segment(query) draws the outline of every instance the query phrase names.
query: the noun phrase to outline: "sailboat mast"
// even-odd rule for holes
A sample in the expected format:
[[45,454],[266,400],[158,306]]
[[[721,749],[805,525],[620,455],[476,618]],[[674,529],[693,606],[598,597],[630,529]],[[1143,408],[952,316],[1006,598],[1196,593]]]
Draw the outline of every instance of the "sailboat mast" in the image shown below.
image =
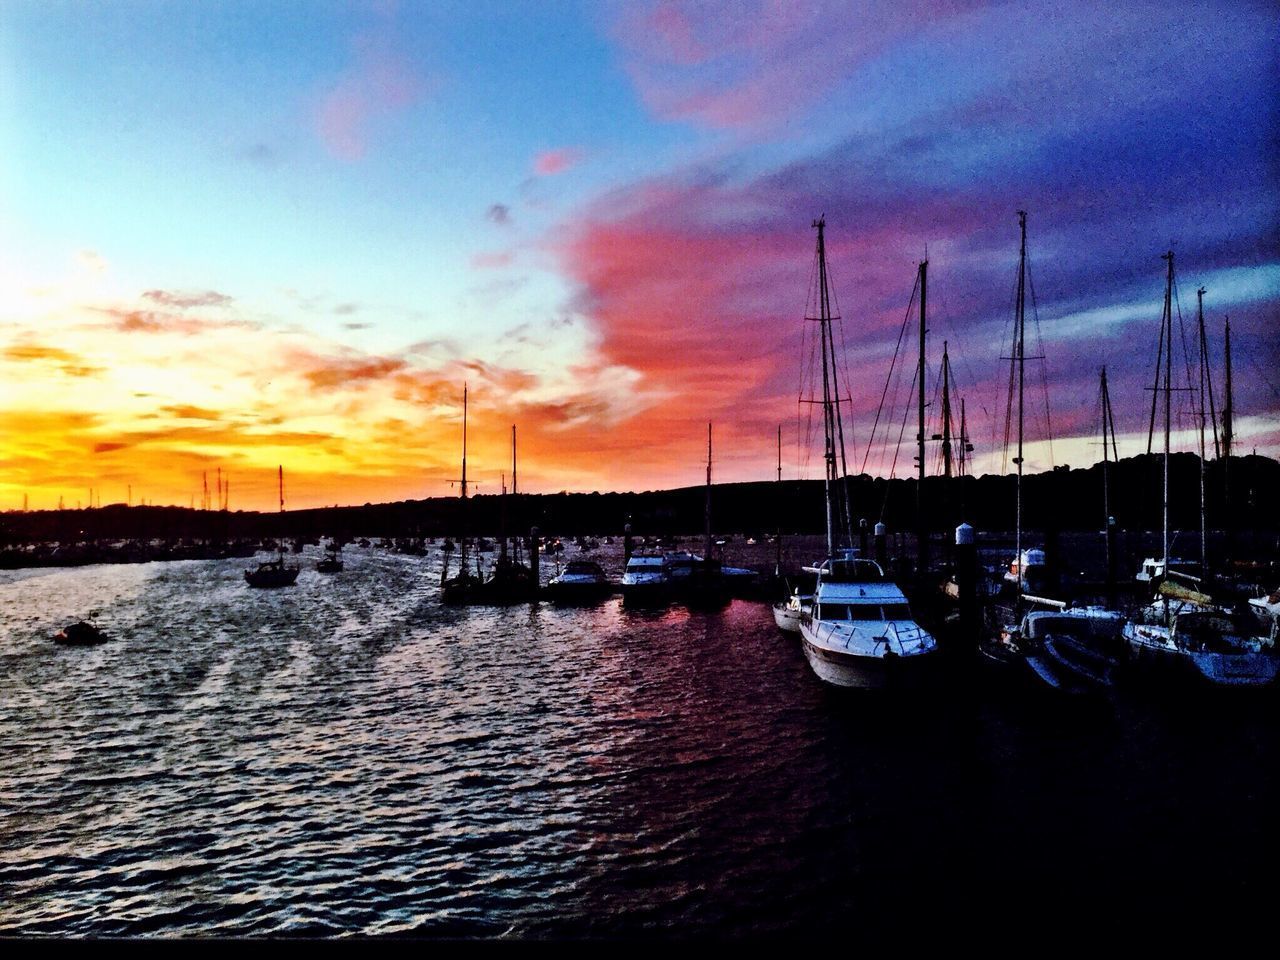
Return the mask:
[[820,218],[812,222],[817,231],[817,249],[819,265],[819,320],[822,351],[824,440],[826,519],[826,543],[828,556],[835,556],[834,530],[835,522],[833,507],[834,503],[832,486],[835,481],[836,463],[834,432],[834,406],[832,402],[831,375],[832,358],[828,356],[829,342],[830,314],[824,232],[825,228],[825,218]]
[[1223,456],[1229,461],[1231,456],[1234,437],[1233,426],[1233,398],[1229,316],[1224,320],[1224,353],[1225,375],[1225,400],[1222,418],[1223,422],[1222,445]]
[[517,460],[516,425],[512,424],[512,479],[511,492],[513,497],[518,494],[517,473]]
[[1016,468],[1017,472],[1016,489],[1016,515],[1015,552],[1019,581],[1019,595],[1024,575],[1022,549],[1022,489],[1024,438],[1025,330],[1026,223],[1027,212],[1019,210],[1018,214],[1020,229],[1020,259],[1016,298],[1015,331],[1016,342],[1014,355],[1018,373],[1018,419]]
[[[781,513],[779,509],[778,518],[778,523],[775,540],[776,548],[775,577],[781,577],[782,540],[781,542]],[[780,423],[777,428],[777,483],[780,490],[782,481],[782,427]],[[781,498],[779,498],[779,508],[781,505]]]
[[1161,257],[1167,261],[1167,276],[1162,323],[1162,337],[1169,346],[1163,370],[1164,384],[1164,436],[1162,545],[1165,575],[1168,575],[1169,551],[1169,498],[1171,407],[1172,327],[1172,291],[1174,271],[1174,255],[1171,250]]
[[952,450],[950,393],[949,383],[950,379],[948,346],[948,342],[944,340],[944,349],[942,371],[943,376],[942,397],[942,439],[941,443],[944,469],[944,477],[950,479],[952,475]]
[[929,263],[926,258],[919,265],[920,306],[919,317],[919,350],[917,376],[918,386],[918,427],[917,442],[918,476],[916,490],[917,547],[919,573],[924,575],[928,562],[928,534],[924,516],[923,485],[926,469],[925,455],[926,335],[927,268]]
[[1206,289],[1202,286],[1197,289],[1199,337],[1199,480],[1200,506],[1201,574],[1207,577],[1208,570],[1207,537],[1206,490],[1206,393],[1205,384],[1208,373],[1207,362],[1207,346],[1203,315],[1203,300]]
[[468,399],[468,387],[464,382],[464,407],[463,430],[462,459],[461,492],[462,499],[466,501],[467,495],[467,478],[466,474],[467,464],[467,421]]
[[712,537],[711,514],[712,460],[712,424],[709,420],[707,435],[707,453],[706,486],[704,513],[705,536],[704,563],[709,564],[711,560],[713,542]]
[[284,511],[284,504],[285,504],[283,488],[283,470],[282,465],[278,465],[278,483],[279,509],[282,514]]

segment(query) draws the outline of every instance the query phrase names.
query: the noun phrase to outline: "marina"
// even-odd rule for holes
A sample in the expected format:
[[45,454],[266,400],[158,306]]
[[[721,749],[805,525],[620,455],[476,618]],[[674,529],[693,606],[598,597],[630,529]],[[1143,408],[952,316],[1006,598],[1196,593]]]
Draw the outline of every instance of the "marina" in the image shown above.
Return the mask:
[[430,941],[436,947],[819,944],[847,954],[1197,948],[1212,957],[1265,948],[1280,895],[1280,275],[1278,10],[1258,3],[897,3],[884,0],[561,0],[184,3],[9,0],[0,16],[0,202],[0,943],[122,948]]

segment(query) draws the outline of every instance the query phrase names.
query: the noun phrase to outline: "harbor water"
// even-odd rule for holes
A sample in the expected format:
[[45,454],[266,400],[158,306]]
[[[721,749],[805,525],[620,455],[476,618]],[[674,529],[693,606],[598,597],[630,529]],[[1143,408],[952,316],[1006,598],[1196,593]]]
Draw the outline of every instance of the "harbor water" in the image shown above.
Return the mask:
[[[626,610],[616,598],[594,607],[445,608],[439,601],[439,553],[424,558],[348,547],[343,574],[318,575],[310,547],[296,588],[248,590],[237,559],[0,572],[0,932],[8,935],[133,936],[391,935],[528,938],[836,934],[857,925],[898,924],[908,934],[957,923],[978,928],[1003,912],[1086,918],[1150,910],[1194,924],[1216,909],[1238,917],[1274,901],[1280,815],[1280,743],[1273,697],[1125,695],[1080,702],[1006,689],[966,670],[911,696],[831,690],[814,678],[794,637],[778,633],[766,605],[737,600],[718,611]],[[113,639],[92,649],[56,647],[53,632],[88,617]]]

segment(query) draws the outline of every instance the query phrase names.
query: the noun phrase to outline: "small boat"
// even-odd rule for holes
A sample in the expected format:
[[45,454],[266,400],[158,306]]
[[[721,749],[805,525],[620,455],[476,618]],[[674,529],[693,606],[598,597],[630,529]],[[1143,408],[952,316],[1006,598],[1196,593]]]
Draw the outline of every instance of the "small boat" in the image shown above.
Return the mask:
[[475,591],[471,603],[503,606],[528,602],[536,600],[539,586],[534,577],[530,567],[506,555],[502,555],[496,560],[492,573]]
[[244,570],[244,578],[250,587],[261,588],[275,588],[295,585],[300,570],[298,566],[285,565],[282,551],[275,560],[261,562],[256,570]]
[[[274,588],[295,585],[300,570],[298,566],[285,565],[283,542],[276,542],[277,559],[260,563],[255,571],[244,570],[244,578],[250,587],[261,588]],[[283,469],[281,464],[278,468],[279,513],[284,514]],[[301,544],[299,540],[294,541],[295,552],[300,552]]]
[[1007,583],[1017,585],[1017,589],[1025,593],[1038,593],[1043,589],[1046,569],[1046,555],[1044,550],[1039,548],[1023,548],[1015,559],[1011,560],[1003,574],[1003,580]]
[[333,573],[342,572],[344,568],[344,564],[338,554],[338,548],[332,545],[328,550],[324,558],[318,561],[316,565],[317,572],[324,573]]
[[600,564],[589,560],[576,559],[568,562],[563,572],[549,581],[547,587],[548,595],[553,602],[564,605],[593,603],[610,595],[614,590]]
[[91,646],[106,642],[109,638],[96,627],[86,621],[80,621],[71,624],[64,628],[53,636],[54,642],[62,645],[75,646]]
[[1122,614],[1099,607],[1086,607],[1031,611],[1025,615],[1020,628],[1027,664],[1038,677],[1052,688],[1077,693],[1114,685],[1121,670],[1129,660],[1123,632],[1127,620]]
[[780,630],[790,633],[800,633],[800,625],[802,617],[812,612],[813,594],[804,594],[797,588],[790,594],[786,600],[773,604],[772,609],[775,623]]

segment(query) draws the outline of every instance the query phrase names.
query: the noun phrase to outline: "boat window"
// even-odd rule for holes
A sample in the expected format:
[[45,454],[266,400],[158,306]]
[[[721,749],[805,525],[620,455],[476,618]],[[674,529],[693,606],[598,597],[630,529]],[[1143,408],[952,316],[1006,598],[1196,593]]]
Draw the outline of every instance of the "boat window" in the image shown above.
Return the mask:
[[888,620],[911,620],[911,615],[908,605],[904,603],[898,604],[886,604],[883,609],[884,613],[883,619]]
[[852,620],[867,621],[877,621],[881,619],[879,606],[875,604],[855,604],[849,606],[849,614],[848,619]]

